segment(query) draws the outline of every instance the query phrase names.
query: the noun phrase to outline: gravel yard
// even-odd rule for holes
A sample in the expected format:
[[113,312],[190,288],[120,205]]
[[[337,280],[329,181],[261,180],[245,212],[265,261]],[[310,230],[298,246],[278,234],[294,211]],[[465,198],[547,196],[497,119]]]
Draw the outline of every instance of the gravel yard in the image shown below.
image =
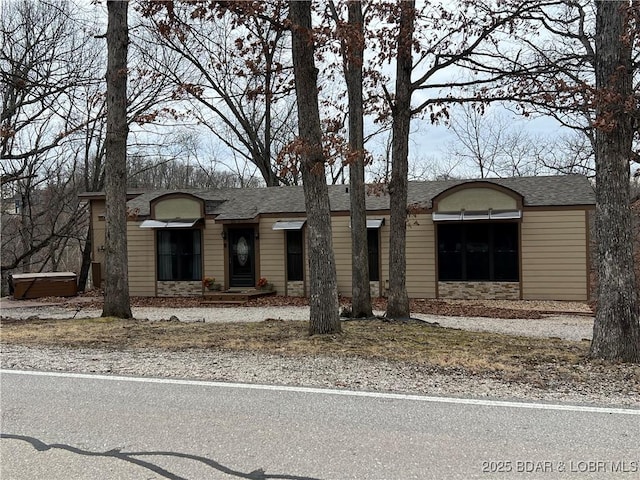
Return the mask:
[[[469,396],[481,398],[520,399],[640,407],[640,386],[638,382],[638,368],[625,366],[584,363],[572,367],[583,381],[578,385],[551,384],[543,379],[526,382],[512,382],[486,375],[475,375],[453,368],[446,371],[408,362],[372,360],[365,358],[322,356],[291,357],[275,354],[194,349],[171,351],[150,348],[115,350],[92,348],[72,349],[15,345],[2,343],[2,368],[33,369],[144,376],[185,378],[225,381],[415,393],[428,395]],[[545,314],[540,318],[500,318],[451,316],[416,313],[413,317],[447,327],[478,331],[487,331],[537,337],[554,337],[578,341],[590,338],[593,320],[586,308],[580,312],[572,304],[572,315]],[[154,321],[168,320],[172,315],[185,322],[258,322],[267,319],[306,320],[309,312],[307,306],[261,306],[224,308],[206,307],[174,308],[163,306],[133,306],[133,313],[136,318]],[[99,316],[102,310],[86,303],[44,304],[36,302],[24,303],[2,299],[2,316],[14,318],[78,318]],[[554,311],[549,304],[539,308],[546,313]],[[568,311],[565,305],[555,311]],[[511,304],[507,308],[516,308]]]
[[170,351],[149,349],[114,351],[99,349],[36,348],[14,345],[2,345],[2,367],[14,369],[81,372],[87,373],[196,379],[235,382],[334,388],[375,391],[514,400],[539,400],[551,402],[582,403],[606,406],[626,406],[640,408],[640,391],[637,383],[624,381],[624,375],[613,374],[606,383],[601,380],[605,376],[601,370],[582,365],[576,367],[585,378],[581,387],[557,385],[543,385],[535,381],[528,383],[510,382],[485,376],[472,375],[453,369],[444,373],[411,363],[349,358],[314,356],[296,358],[260,353],[189,350],[183,351]]
[[[507,334],[575,340],[592,339],[593,318],[587,304],[559,302],[537,302],[477,301],[462,303],[457,301],[455,305],[481,306],[509,311],[527,310],[545,312],[538,318],[493,318],[485,316],[457,316],[420,313],[420,303],[416,302],[418,313],[412,313],[412,317],[429,322],[438,322],[442,327],[459,328],[474,331],[487,331]],[[309,316],[309,306],[262,305],[235,307],[193,306],[186,307],[158,306],[132,306],[132,313],[135,318],[155,321],[167,320],[173,316],[183,322],[258,322],[267,319],[294,320],[307,320]],[[58,303],[16,301],[3,297],[1,305],[2,316],[23,319],[32,317],[62,319],[69,318],[92,318],[101,316],[101,308],[97,308],[94,303],[81,301]],[[373,313],[382,316],[385,312],[378,310]]]

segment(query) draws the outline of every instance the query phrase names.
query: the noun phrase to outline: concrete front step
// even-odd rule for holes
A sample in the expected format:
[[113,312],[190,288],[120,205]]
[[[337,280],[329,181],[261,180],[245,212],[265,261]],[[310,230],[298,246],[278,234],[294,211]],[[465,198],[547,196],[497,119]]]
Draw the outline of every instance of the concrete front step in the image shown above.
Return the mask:
[[275,290],[268,290],[250,289],[252,290],[238,291],[210,292],[205,292],[203,296],[202,304],[239,304],[248,302],[250,299],[277,294]]

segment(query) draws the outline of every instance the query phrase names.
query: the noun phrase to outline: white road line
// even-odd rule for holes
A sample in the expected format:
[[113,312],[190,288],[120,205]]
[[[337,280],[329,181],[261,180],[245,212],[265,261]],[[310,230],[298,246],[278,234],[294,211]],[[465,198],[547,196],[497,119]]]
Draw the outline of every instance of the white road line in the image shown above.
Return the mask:
[[505,401],[416,395],[318,388],[221,382],[196,380],[161,378],[131,377],[126,376],[72,373],[0,369],[0,374],[72,378],[140,383],[167,384],[242,389],[305,393],[398,400],[407,400],[424,402],[458,404],[466,405],[563,411],[593,413],[633,415],[640,415],[640,409],[624,408],[595,407],[589,406]]

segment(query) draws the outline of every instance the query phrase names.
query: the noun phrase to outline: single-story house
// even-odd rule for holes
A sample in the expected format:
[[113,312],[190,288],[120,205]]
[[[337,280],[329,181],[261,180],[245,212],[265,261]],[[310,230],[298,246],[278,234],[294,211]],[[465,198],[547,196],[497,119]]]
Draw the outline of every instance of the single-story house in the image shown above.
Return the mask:
[[[451,180],[409,183],[407,229],[407,291],[410,298],[443,298],[542,299],[584,301],[590,298],[589,217],[594,208],[595,196],[589,180],[582,175],[470,180]],[[282,295],[305,296],[309,291],[308,259],[305,241],[307,226],[302,186],[285,187],[175,191],[153,191],[131,194],[128,204],[129,293],[136,296],[170,296],[203,295],[203,278],[213,277],[226,289],[252,289],[263,276]],[[366,198],[371,291],[374,296],[384,296],[388,287],[389,195],[369,193]],[[333,238],[339,293],[348,296],[351,292],[351,246],[348,185],[329,186]],[[105,199],[103,194],[88,193],[81,196],[90,203],[95,283],[99,285],[104,254],[105,220]]]

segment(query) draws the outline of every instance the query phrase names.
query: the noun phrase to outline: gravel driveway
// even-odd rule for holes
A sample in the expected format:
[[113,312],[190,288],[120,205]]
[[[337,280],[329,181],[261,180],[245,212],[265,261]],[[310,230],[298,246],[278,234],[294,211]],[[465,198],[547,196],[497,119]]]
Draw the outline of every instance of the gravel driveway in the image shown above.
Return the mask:
[[[436,322],[445,327],[456,328],[474,331],[488,331],[509,334],[538,337],[552,337],[570,340],[592,339],[593,317],[584,315],[549,315],[542,319],[499,319],[480,317],[454,317],[437,315],[415,314],[414,318],[430,322]],[[267,319],[296,320],[305,320],[309,318],[309,307],[205,307],[183,308],[133,307],[132,312],[135,318],[153,320],[169,319],[172,315],[185,322],[258,322]],[[27,318],[31,317],[63,319],[68,318],[83,318],[100,317],[101,310],[93,308],[85,308],[79,303],[76,308],[57,305],[40,305],[34,302],[24,303],[3,299],[2,315],[13,318]],[[385,312],[374,312],[380,316]]]

